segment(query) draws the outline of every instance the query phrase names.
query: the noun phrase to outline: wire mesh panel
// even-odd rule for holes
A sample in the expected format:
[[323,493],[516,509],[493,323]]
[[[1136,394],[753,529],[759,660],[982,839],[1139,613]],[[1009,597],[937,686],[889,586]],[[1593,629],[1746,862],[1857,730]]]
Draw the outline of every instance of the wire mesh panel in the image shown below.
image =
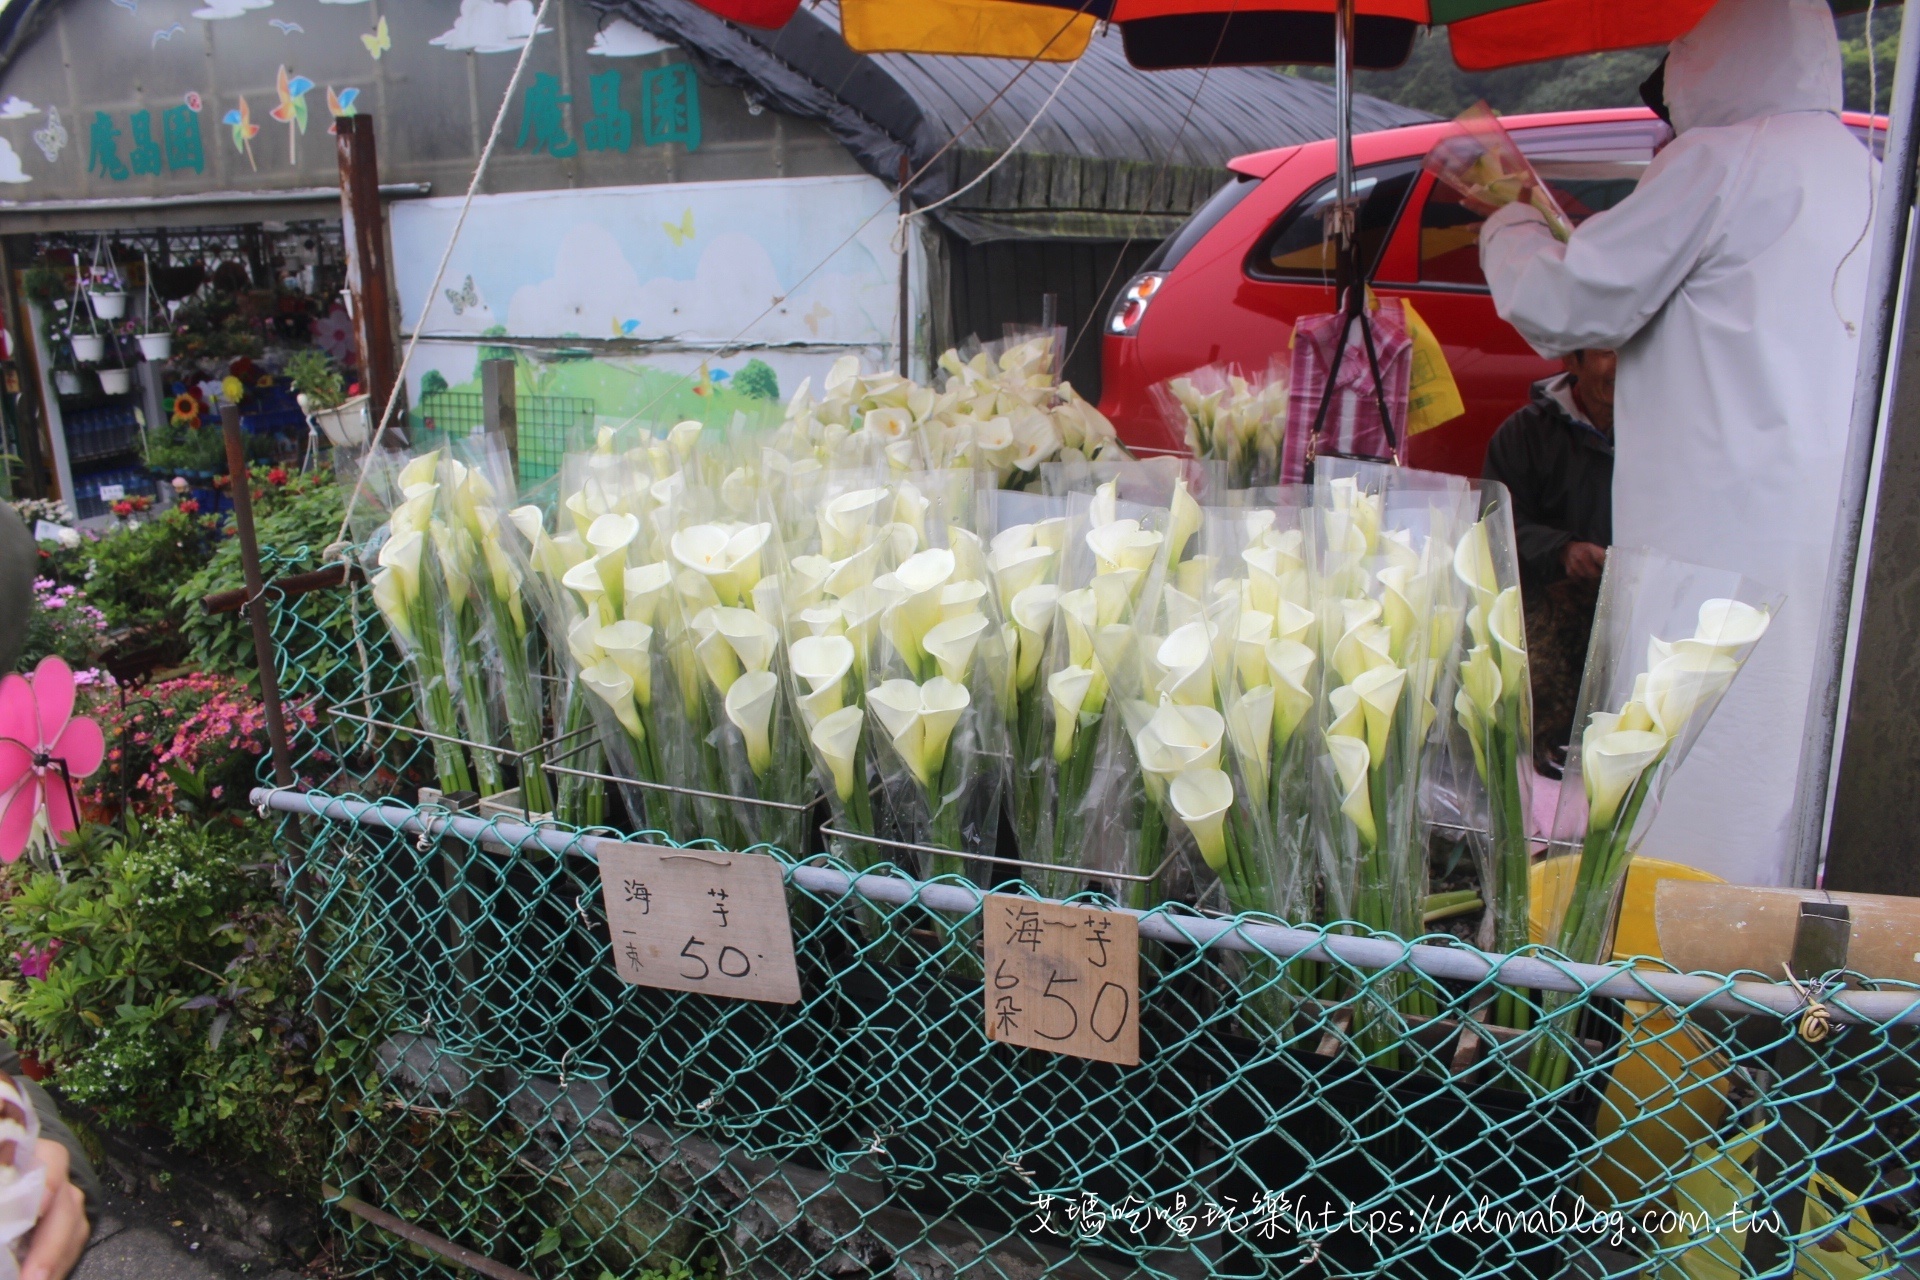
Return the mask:
[[[594,401],[589,398],[537,395],[516,396],[519,481],[528,487],[556,474],[571,437],[591,429],[597,409]],[[483,398],[479,392],[444,390],[426,393],[410,414],[410,429],[415,441],[429,447],[465,436],[485,425]]]
[[[1666,981],[1393,939],[1280,929],[1163,907],[1141,916],[1140,1065],[1094,1063],[989,1041],[975,945],[988,920],[972,887],[782,854],[802,999],[788,1007],[629,986],[615,974],[592,833],[455,818],[386,799],[361,805],[334,796],[391,794],[420,744],[355,723],[306,738],[300,773],[326,791],[274,793],[327,1038],[349,1056],[333,1077],[333,1187],[530,1276],[597,1279],[709,1255],[731,1276],[1580,1277],[1885,1276],[1920,1262],[1920,990],[1882,982],[1817,995],[1834,1013],[1822,1039],[1793,988],[1733,977]],[[384,647],[326,652],[350,627],[277,614],[290,695],[315,697],[395,673]],[[425,1276],[450,1267],[345,1213],[334,1222],[357,1275]],[[1543,1045],[1571,1058],[1565,1085],[1535,1086],[1525,1065]],[[1486,1011],[1505,992],[1534,1009],[1527,1032],[1487,1026]]]

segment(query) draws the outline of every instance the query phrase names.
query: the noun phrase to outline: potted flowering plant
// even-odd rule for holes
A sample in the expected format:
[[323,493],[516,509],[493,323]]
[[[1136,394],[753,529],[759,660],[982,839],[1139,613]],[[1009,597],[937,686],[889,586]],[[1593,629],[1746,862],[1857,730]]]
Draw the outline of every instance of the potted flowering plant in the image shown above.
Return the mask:
[[369,398],[364,395],[349,396],[341,373],[325,353],[317,349],[297,351],[289,360],[286,369],[302,410],[335,446],[358,446],[366,441],[369,431],[367,407]]

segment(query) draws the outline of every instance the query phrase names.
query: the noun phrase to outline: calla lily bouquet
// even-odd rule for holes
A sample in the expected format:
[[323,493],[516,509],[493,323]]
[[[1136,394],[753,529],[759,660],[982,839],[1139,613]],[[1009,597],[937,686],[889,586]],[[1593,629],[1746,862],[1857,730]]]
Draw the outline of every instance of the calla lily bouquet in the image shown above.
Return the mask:
[[417,714],[423,728],[432,734],[437,777],[443,791],[501,790],[498,758],[479,750],[470,764],[461,741],[493,742],[493,733],[478,636],[479,625],[471,599],[473,566],[479,552],[465,521],[448,518],[453,505],[450,490],[470,489],[467,469],[436,449],[395,468],[390,459],[379,460],[392,514],[370,541],[376,566],[370,578],[373,599],[413,669],[418,690]]
[[[1468,605],[1466,650],[1458,665],[1458,685],[1453,701],[1456,725],[1466,742],[1453,741],[1455,760],[1472,763],[1471,780],[1484,800],[1484,813],[1475,813],[1471,829],[1492,924],[1493,950],[1508,954],[1530,944],[1532,713],[1530,679],[1510,503],[1504,487],[1487,481],[1481,487],[1481,516],[1456,545],[1453,560],[1454,583]],[[1499,1025],[1524,1030],[1530,1020],[1530,1006],[1514,993],[1502,992],[1493,1017]]]
[[1235,366],[1209,365],[1155,386],[1151,391],[1164,417],[1182,438],[1193,458],[1224,463],[1228,488],[1243,489],[1277,484],[1288,411],[1289,383],[1287,366],[1276,361],[1262,374],[1246,376]]
[[989,345],[967,356],[950,349],[937,362],[945,383],[937,390],[892,373],[861,373],[857,357],[845,357],[834,365],[817,392],[804,381],[789,403],[773,448],[797,466],[878,467],[894,478],[912,472],[961,468],[981,470],[991,488],[1038,488],[1041,466],[1062,460],[1125,456],[1110,422],[1055,374],[1055,334]]
[[[1667,784],[1776,614],[1782,598],[1735,575],[1684,564],[1642,549],[1610,550],[1580,700],[1580,748],[1564,782],[1556,830],[1580,833],[1579,866],[1557,915],[1552,944],[1571,960],[1596,964],[1607,958],[1615,905],[1635,849],[1651,826]],[[1564,1084],[1571,1062],[1564,1047],[1547,1040],[1537,1047],[1530,1070],[1534,1080],[1549,1090]],[[1670,602],[1655,619],[1644,616],[1657,602]],[[1644,662],[1634,659],[1643,642]]]

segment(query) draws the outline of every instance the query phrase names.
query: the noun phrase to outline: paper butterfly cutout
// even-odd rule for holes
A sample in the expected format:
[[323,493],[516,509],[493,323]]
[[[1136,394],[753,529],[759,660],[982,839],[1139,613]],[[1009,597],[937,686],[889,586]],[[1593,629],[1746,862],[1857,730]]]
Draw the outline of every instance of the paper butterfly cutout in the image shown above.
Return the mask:
[[465,311],[471,308],[476,309],[481,305],[473,277],[469,273],[461,290],[447,289],[443,291],[452,307],[456,316],[464,315]]
[[360,38],[370,56],[376,61],[380,60],[383,54],[393,48],[387,18],[383,16],[379,20],[375,32],[368,34],[362,34]]
[[694,213],[689,206],[684,212],[683,217],[678,225],[671,223],[661,223],[662,227],[676,246],[682,246],[695,237]]
[[48,107],[45,127],[32,133],[33,141],[49,163],[55,163],[69,141],[68,134],[63,124],[57,107]]
[[0,862],[14,862],[23,853],[37,817],[44,810],[49,831],[59,840],[78,825],[74,784],[98,770],[105,757],[105,737],[93,719],[73,715],[75,685],[72,670],[57,655],[42,659],[31,677],[13,673],[0,680]]

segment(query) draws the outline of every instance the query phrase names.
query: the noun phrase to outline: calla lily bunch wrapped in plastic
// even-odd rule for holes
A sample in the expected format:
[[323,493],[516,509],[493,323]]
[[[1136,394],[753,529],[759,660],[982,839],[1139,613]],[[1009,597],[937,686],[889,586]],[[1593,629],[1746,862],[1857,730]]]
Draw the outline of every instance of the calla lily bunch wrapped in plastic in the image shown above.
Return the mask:
[[817,392],[804,382],[790,402],[775,447],[787,457],[834,467],[878,466],[895,477],[914,471],[975,468],[989,474],[993,486],[1018,489],[1038,486],[1039,467],[1066,457],[1123,456],[1112,423],[1054,374],[1054,334],[989,346],[964,359],[958,351],[947,351],[938,362],[945,383],[937,390],[892,373],[861,374],[856,356],[837,361]]
[[1228,487],[1235,490],[1277,484],[1288,413],[1289,383],[1287,367],[1275,361],[1263,374],[1244,376],[1237,367],[1209,365],[1153,387],[1153,395],[1170,425],[1180,434],[1193,458],[1224,463]]
[[[1532,726],[1531,689],[1510,502],[1503,486],[1488,481],[1481,489],[1481,516],[1456,545],[1453,563],[1456,588],[1464,593],[1468,636],[1458,666],[1458,685],[1453,701],[1455,720],[1466,747],[1454,740],[1456,759],[1467,761],[1486,805],[1470,825],[1480,863],[1481,881],[1492,921],[1491,940],[1495,951],[1512,952],[1529,944],[1531,837]],[[1512,993],[1502,993],[1494,1019],[1501,1025],[1524,1030],[1530,1008]]]

